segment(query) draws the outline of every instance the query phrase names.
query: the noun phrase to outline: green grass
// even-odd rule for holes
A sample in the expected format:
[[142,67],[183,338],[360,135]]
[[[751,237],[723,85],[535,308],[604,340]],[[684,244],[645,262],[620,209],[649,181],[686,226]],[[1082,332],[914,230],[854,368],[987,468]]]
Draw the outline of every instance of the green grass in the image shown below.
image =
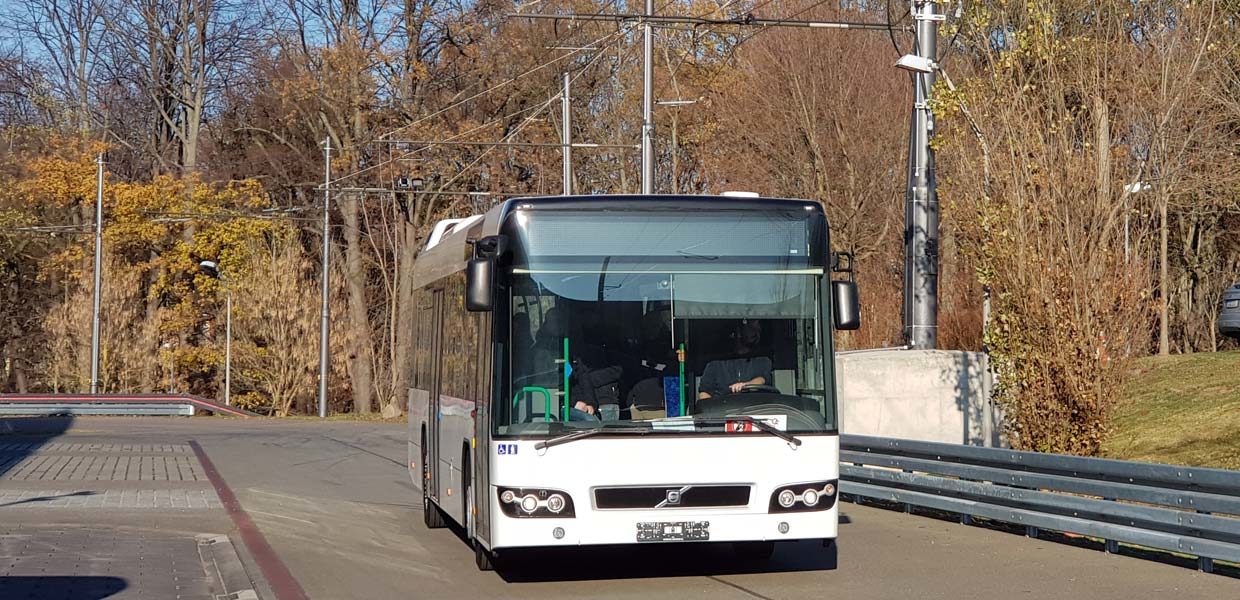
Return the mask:
[[1125,386],[1121,400],[1114,413],[1112,433],[1103,446],[1103,455],[1107,457],[1142,461],[1233,469],[1240,469],[1240,351],[1142,358]]

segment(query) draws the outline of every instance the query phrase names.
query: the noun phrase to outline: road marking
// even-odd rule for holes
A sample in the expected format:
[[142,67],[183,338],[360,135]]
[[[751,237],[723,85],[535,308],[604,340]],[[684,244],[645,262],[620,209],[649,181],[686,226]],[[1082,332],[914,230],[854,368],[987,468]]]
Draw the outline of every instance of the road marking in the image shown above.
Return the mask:
[[254,514],[296,521],[317,527],[317,524],[311,521],[303,519],[272,513],[250,509],[248,512]]
[[225,482],[200,445],[195,440],[188,442],[198,458],[208,479],[215,488],[217,494],[239,532],[242,540],[251,553],[278,600],[309,600],[308,596],[275,552],[253,521],[241,506],[235,495]]

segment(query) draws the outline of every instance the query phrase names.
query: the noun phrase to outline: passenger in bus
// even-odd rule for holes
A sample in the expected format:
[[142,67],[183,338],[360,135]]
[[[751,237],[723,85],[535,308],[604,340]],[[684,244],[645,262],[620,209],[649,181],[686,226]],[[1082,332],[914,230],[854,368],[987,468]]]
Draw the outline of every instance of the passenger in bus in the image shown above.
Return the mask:
[[578,411],[596,418],[602,418],[605,412],[609,421],[618,417],[620,398],[620,386],[623,369],[608,344],[607,329],[597,308],[588,304],[576,313],[575,327],[570,328],[570,353],[572,369],[570,383],[570,392],[573,403],[573,420],[581,420]]
[[677,354],[673,348],[670,326],[670,308],[662,308],[646,313],[641,321],[639,358],[634,359],[632,367],[626,367],[625,374],[630,377],[625,406],[632,420],[642,420],[666,417],[666,396],[665,377],[678,377]]
[[[542,321],[535,334],[532,348],[524,350],[530,355],[529,368],[525,375],[530,376],[536,385],[552,388],[558,387],[559,379],[559,367],[556,361],[563,356],[563,341],[568,329],[565,320],[563,311],[557,307],[551,307],[543,316]],[[521,352],[520,348],[513,352]]]
[[705,367],[699,386],[698,400],[706,400],[741,392],[747,385],[772,385],[773,379],[771,358],[753,355],[761,340],[761,324],[755,320],[741,320],[731,335],[733,342],[733,358],[711,361]]

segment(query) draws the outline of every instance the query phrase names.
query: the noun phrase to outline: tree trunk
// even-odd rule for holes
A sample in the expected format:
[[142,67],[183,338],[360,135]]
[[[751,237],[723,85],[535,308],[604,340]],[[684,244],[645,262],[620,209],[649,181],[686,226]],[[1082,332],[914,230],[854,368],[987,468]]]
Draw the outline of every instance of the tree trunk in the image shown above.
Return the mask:
[[1111,205],[1110,199],[1111,171],[1110,158],[1111,142],[1108,107],[1104,99],[1100,96],[1094,96],[1094,108],[1096,123],[1097,180],[1096,185],[1097,202],[1099,207],[1106,207]]
[[1159,203],[1160,222],[1159,227],[1160,231],[1159,252],[1159,271],[1160,275],[1159,286],[1159,356],[1167,356],[1170,352],[1169,344],[1168,297],[1169,290],[1168,277],[1168,200],[1164,192]]
[[343,216],[346,251],[344,275],[347,297],[348,326],[351,331],[348,342],[352,393],[355,412],[365,414],[372,412],[373,372],[370,355],[373,351],[366,299],[365,268],[363,262],[360,229],[360,203],[356,194],[349,193],[344,196],[341,206]]
[[410,386],[411,361],[413,346],[415,342],[413,325],[416,314],[416,309],[412,281],[413,267],[417,252],[416,226],[407,218],[399,224],[402,235],[396,270],[397,279],[397,314],[393,371],[395,402],[404,409],[403,402],[407,395],[407,390]]

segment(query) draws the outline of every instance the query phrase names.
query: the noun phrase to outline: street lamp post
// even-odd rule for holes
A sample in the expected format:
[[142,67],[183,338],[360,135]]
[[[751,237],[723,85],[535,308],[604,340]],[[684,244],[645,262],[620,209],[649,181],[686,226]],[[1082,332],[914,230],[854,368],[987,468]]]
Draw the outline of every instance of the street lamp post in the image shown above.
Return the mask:
[[226,308],[225,367],[224,398],[225,405],[231,405],[231,332],[232,310],[232,288],[216,262],[203,260],[198,264],[205,270],[211,272],[219,279],[225,290]]

